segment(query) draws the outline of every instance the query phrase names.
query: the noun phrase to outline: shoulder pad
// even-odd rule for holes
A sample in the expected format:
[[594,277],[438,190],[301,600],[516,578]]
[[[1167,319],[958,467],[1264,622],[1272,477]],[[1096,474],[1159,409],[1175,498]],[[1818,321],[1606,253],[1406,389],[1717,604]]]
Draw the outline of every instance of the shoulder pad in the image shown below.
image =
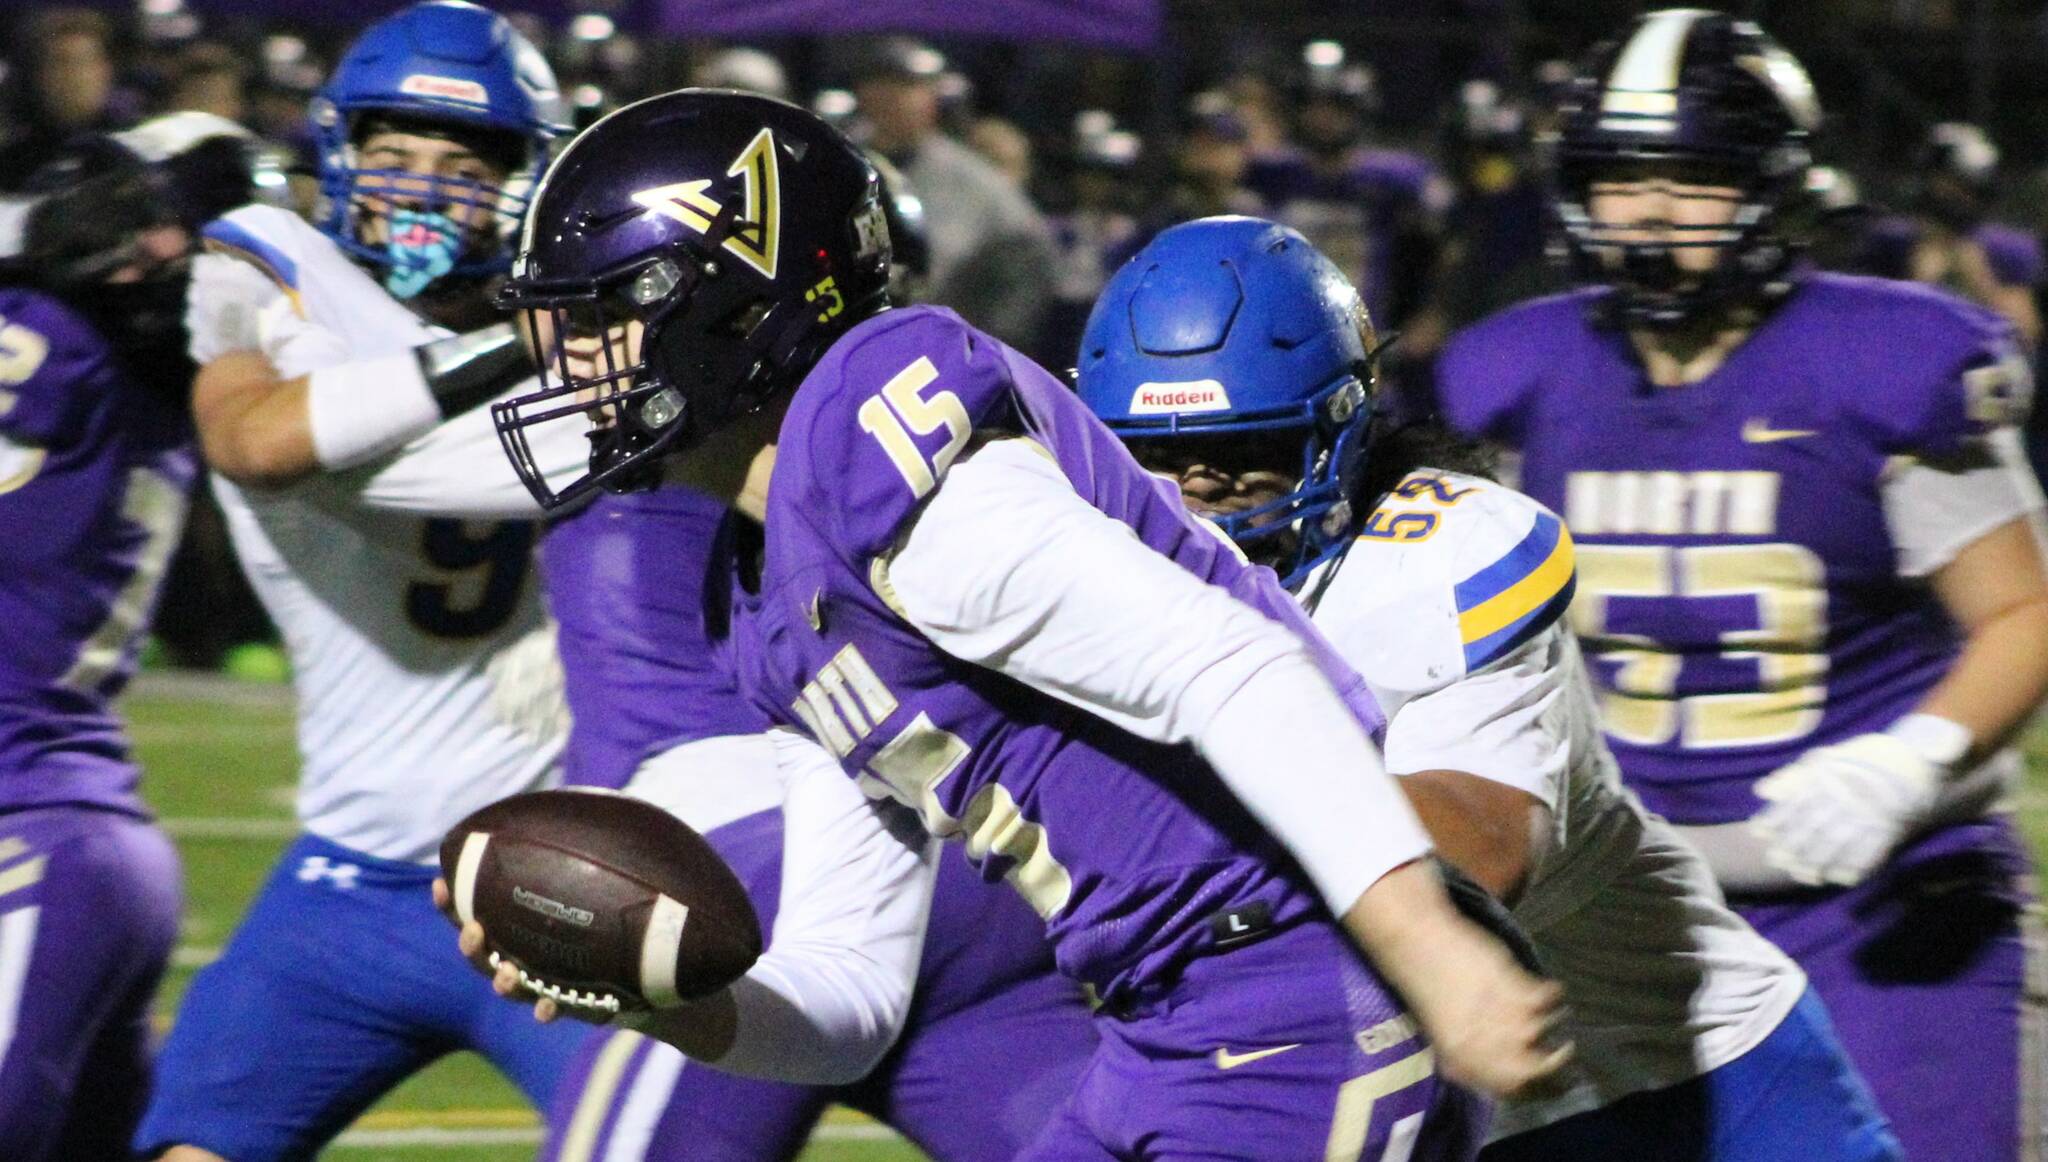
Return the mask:
[[902,524],[934,488],[977,430],[1016,428],[1011,372],[999,344],[946,309],[914,307],[891,311],[857,326],[836,344],[799,387],[783,425],[777,475],[789,464],[788,504],[803,506],[807,521],[828,532],[840,550],[858,559],[887,551]]
[[1548,354],[1557,335],[1586,327],[1588,299],[1601,292],[1580,291],[1545,297],[1511,307],[1453,334],[1438,357],[1435,370],[1438,401],[1447,423],[1463,434],[1518,446],[1543,370],[1553,362]]
[[1316,620],[1375,688],[1413,695],[1440,688],[1490,665],[1560,619],[1571,600],[1575,578],[1572,542],[1561,521],[1537,502],[1507,487],[1477,478],[1424,470],[1412,475],[1369,517],[1317,607]]
[[290,212],[274,207],[254,205],[239,208],[205,225],[200,231],[206,250],[245,261],[261,271],[296,301],[299,292],[302,233],[312,230]]
[[[1993,429],[2019,422],[2033,395],[2031,370],[2007,323],[1991,311],[1936,288],[1878,279],[1816,274],[1811,280],[1827,297],[1825,312],[1838,337],[1823,348],[1832,368],[1859,386],[1842,403],[1883,454],[1947,458]],[[1912,337],[1910,341],[1858,344],[1854,338],[1874,334]]]

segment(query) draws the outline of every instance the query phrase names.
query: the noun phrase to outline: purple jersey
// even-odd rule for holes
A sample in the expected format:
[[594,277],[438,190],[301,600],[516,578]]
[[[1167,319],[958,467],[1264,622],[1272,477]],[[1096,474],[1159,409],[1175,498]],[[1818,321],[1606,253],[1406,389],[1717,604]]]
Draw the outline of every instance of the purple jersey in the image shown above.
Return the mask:
[[[1151,744],[997,673],[952,658],[889,608],[884,557],[939,475],[975,432],[1028,436],[1052,456],[1083,499],[1123,523],[1152,548],[1319,644],[1298,608],[1267,570],[1250,566],[1186,513],[1173,487],[1144,472],[1078,400],[1045,371],[941,309],[913,306],[865,321],[840,340],[799,387],[784,423],[770,491],[758,583],[735,590],[733,640],[742,686],[767,713],[808,730],[870,791],[914,805],[934,834],[961,839],[986,878],[1007,877],[1046,921],[1062,969],[1114,1004],[1166,987],[1185,961],[1214,947],[1230,915],[1258,915],[1280,930],[1326,914],[1281,850],[1190,748]],[[1318,658],[1371,726],[1380,725],[1359,680],[1323,649]]]
[[573,723],[563,759],[566,783],[621,788],[648,757],[686,741],[764,731],[770,723],[743,700],[726,667],[713,657],[706,618],[723,618],[724,588],[707,586],[711,561],[719,553],[727,511],[720,502],[686,489],[607,495],[549,526],[539,550],[549,609],[560,627],[557,639]]
[[[627,784],[644,760],[685,742],[768,730],[769,720],[743,698],[712,638],[726,624],[731,552],[727,510],[719,502],[684,488],[605,496],[549,528],[539,557],[551,612],[559,624],[558,643],[573,723],[564,758],[566,783],[618,788]],[[1010,892],[991,890],[956,860],[941,867],[919,976],[917,1015],[936,1016],[956,1011],[1014,981],[1052,972],[1051,952],[1035,919]],[[708,838],[742,876],[765,928],[772,925],[780,897],[780,818],[766,812],[713,830]]]
[[10,547],[0,558],[0,808],[75,803],[144,812],[135,792],[138,774],[111,702],[132,675],[139,643],[154,607],[158,583],[178,541],[197,468],[192,425],[179,401],[139,383],[116,366],[111,350],[79,317],[45,295],[0,288],[0,526]]
[[[1981,248],[1996,279],[2002,286],[2028,288],[2041,282],[2044,260],[2039,240],[2021,229],[1994,222],[1983,222],[1970,229],[1967,237]],[[1860,242],[1855,260],[1857,269],[1870,274],[1897,279],[1911,279],[1913,253],[1924,235],[1920,223],[1910,216],[1897,215],[1878,218],[1869,224]]]
[[1902,578],[1879,486],[1900,457],[1952,457],[2012,412],[2026,383],[2005,325],[1988,312],[1926,287],[1844,275],[1812,274],[1707,380],[1678,389],[1653,389],[1625,336],[1588,321],[1597,290],[1556,296],[1509,309],[1455,336],[1437,366],[1444,412],[1455,427],[1520,449],[1525,492],[1563,514],[1577,544],[1579,573],[1572,618],[1593,662],[1611,743],[1628,781],[1651,809],[1685,825],[1744,820],[1760,808],[1751,784],[1810,748],[1884,728],[1915,707],[1952,664],[1960,644],[1956,629],[1926,584]]
[[1395,150],[1360,150],[1335,174],[1319,173],[1304,155],[1290,153],[1253,162],[1244,183],[1264,200],[1272,217],[1301,232],[1354,281],[1374,318],[1384,324],[1397,323],[1419,303],[1428,255],[1421,242],[1447,205],[1449,191],[1429,161],[1418,154]]

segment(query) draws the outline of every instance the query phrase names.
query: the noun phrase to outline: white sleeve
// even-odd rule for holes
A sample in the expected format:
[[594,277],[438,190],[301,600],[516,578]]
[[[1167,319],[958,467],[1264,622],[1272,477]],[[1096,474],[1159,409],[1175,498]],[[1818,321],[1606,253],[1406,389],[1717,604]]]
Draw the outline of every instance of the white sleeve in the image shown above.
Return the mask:
[[2027,463],[2017,430],[2006,426],[1987,435],[1963,463],[1936,465],[1914,459],[1891,473],[1881,487],[1888,529],[1895,545],[1900,576],[1920,578],[1932,575],[1978,538],[2017,518],[2034,514],[2038,539],[2040,535],[2039,515],[2044,505],[2041,489]]
[[288,292],[261,269],[247,261],[224,254],[203,253],[194,257],[185,315],[191,358],[202,367],[223,355],[245,351],[260,352],[269,360],[284,380],[348,357],[342,337],[304,317]]
[[202,366],[226,353],[261,350],[261,315],[287,300],[284,291],[251,264],[223,255],[202,253],[193,258],[186,307],[186,324],[192,361]]
[[[531,519],[542,515],[538,505],[516,474],[499,441],[488,404],[447,419],[394,453],[369,465],[340,473],[352,483],[356,499],[365,506],[427,515],[479,519]],[[549,481],[557,490],[588,469],[589,446],[581,424],[551,422],[527,429],[533,452]],[[532,390],[531,380],[507,394]]]
[[1563,697],[1570,658],[1563,627],[1555,624],[1484,669],[1403,702],[1390,718],[1385,744],[1388,769],[1403,775],[1430,770],[1461,771],[1520,789],[1555,810],[1560,807],[1571,766],[1570,731],[1562,716],[1568,712],[1570,700]]
[[892,1047],[907,1020],[924,941],[939,848],[902,808],[889,801],[869,801],[823,749],[787,731],[772,733],[787,786],[784,811],[783,875],[778,916],[765,953],[732,989],[738,1014],[734,1046],[714,1064],[723,1071],[802,1084],[840,1086],[864,1077]]
[[1339,916],[1387,871],[1429,851],[1426,834],[1359,723],[1293,633],[1140,543],[1127,526],[1082,501],[1052,461],[1026,441],[993,442],[953,465],[888,562],[887,583],[902,615],[947,653],[989,667],[1151,741],[1194,743],[1229,788],[1293,854]]

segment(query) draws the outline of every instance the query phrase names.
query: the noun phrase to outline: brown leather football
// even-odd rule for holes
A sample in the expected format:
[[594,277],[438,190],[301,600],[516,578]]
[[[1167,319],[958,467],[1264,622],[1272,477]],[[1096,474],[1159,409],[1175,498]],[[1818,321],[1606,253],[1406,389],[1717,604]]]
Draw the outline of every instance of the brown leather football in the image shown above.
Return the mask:
[[608,1011],[670,1006],[715,992],[743,974],[762,952],[758,918],[740,881],[712,847],[691,828],[660,807],[616,793],[589,789],[559,789],[516,795],[476,811],[450,831],[440,848],[440,862],[458,917],[482,923],[491,950],[514,961],[531,989],[565,1003]]

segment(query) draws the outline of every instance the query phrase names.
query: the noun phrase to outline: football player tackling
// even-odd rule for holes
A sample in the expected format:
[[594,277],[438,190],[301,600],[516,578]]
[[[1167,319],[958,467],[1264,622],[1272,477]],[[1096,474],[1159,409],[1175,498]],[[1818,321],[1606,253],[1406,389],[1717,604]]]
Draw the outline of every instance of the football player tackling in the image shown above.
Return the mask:
[[1698,9],[1650,13],[1593,56],[1562,112],[1558,210],[1584,290],[1511,308],[1454,338],[1438,368],[1444,414],[1456,427],[1518,448],[1528,493],[1562,513],[1578,544],[1579,590],[1571,612],[1601,690],[1604,722],[1626,783],[1698,845],[1742,916],[1801,963],[1910,1158],[1992,1160],[2039,1156],[2020,1105],[2045,1090],[2023,1052],[2027,861],[2007,815],[1993,809],[2016,765],[2003,749],[2048,689],[2048,578],[2037,533],[2041,500],[2010,430],[2030,387],[2007,325],[1985,310],[1918,285],[1809,272],[1797,265],[1800,202],[1818,110],[1804,70],[1754,25]]
[[[985,876],[1007,878],[1045,920],[1061,969],[1095,990],[1102,1043],[1074,1096],[1023,1158],[1467,1157],[1476,1146],[1475,1102],[1447,1079],[1507,1093],[1542,1081],[1568,1058],[1550,1039],[1557,991],[1515,967],[1504,946],[1456,913],[1424,856],[1430,845],[1366,736],[1371,702],[1278,586],[1227,551],[1050,376],[940,309],[884,310],[888,244],[871,167],[841,136],[802,109],[740,94],[684,90],[622,109],[578,139],[540,187],[509,296],[563,334],[606,336],[604,367],[497,410],[518,464],[549,502],[670,472],[759,521],[734,552],[727,647],[744,691],[764,714],[815,738],[868,795],[909,806],[932,835],[961,839]],[[520,448],[534,427],[583,421],[593,410],[592,477],[555,493]],[[747,1033],[725,998],[655,1015],[653,1030],[715,1063]]]
[[1212,218],[1166,230],[1112,278],[1090,321],[1079,357],[1081,398],[1200,514],[1212,517],[1254,558],[1279,570],[1388,713],[1384,751],[1445,856],[1511,902],[1544,967],[1564,985],[1577,1057],[1572,1085],[1562,1093],[1503,1107],[1485,1159],[1625,1158],[1631,1160],[1896,1159],[1897,1147],[1796,966],[1726,908],[1705,864],[1624,792],[1600,731],[1584,666],[1563,619],[1573,591],[1572,541],[1553,513],[1470,470],[1476,453],[1438,430],[1375,423],[1373,359],[1379,343],[1357,294],[1332,264],[1294,231],[1254,218]]
[[385,1090],[440,1056],[464,1048],[481,1052],[543,1106],[579,1040],[575,1031],[511,1019],[450,951],[430,898],[431,862],[444,830],[475,808],[550,780],[559,741],[504,712],[519,644],[544,626],[539,597],[528,576],[535,525],[531,500],[490,449],[488,412],[470,412],[473,453],[389,458],[392,449],[460,438],[459,424],[435,425],[532,374],[510,326],[493,331],[485,278],[508,263],[517,183],[533,176],[557,123],[553,78],[535,51],[500,17],[470,4],[418,4],[365,31],[336,67],[317,114],[328,213],[318,230],[279,208],[244,206],[204,228],[210,252],[195,262],[189,324],[198,373],[191,395],[202,444],[241,564],[283,636],[293,662],[302,766],[296,806],[302,828],[219,960],[197,974],[168,1042],[137,1148],[147,1155],[246,1162],[309,1157]]

